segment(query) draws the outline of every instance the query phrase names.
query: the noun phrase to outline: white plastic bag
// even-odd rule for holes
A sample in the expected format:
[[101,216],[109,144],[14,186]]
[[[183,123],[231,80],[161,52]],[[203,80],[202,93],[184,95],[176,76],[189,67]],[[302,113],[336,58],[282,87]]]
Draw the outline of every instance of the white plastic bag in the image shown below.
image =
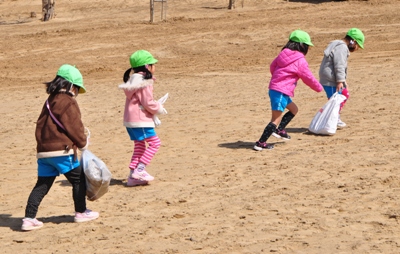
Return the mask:
[[332,95],[328,102],[318,111],[312,120],[309,127],[309,131],[316,134],[327,135],[335,135],[337,128],[337,124],[339,117],[339,113],[340,105],[346,98],[345,96],[337,92]]
[[98,199],[108,192],[108,188],[111,180],[111,173],[103,161],[97,157],[87,149],[82,151],[81,161],[82,165],[86,178],[86,188],[87,186],[86,195],[89,201],[93,201]]

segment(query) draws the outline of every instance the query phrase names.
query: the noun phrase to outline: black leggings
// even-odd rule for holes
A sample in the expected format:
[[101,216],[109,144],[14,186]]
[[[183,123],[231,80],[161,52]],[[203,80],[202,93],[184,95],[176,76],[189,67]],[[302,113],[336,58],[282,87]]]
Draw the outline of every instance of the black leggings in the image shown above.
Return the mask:
[[[81,166],[80,166],[64,174],[67,179],[72,186],[72,196],[74,203],[75,211],[81,213],[86,210],[86,187],[85,176]],[[28,199],[27,204],[25,211],[25,217],[30,218],[35,218],[38,211],[39,206],[44,197],[49,191],[53,184],[55,180],[56,176],[52,177],[42,177],[38,176],[37,182],[32,191]]]

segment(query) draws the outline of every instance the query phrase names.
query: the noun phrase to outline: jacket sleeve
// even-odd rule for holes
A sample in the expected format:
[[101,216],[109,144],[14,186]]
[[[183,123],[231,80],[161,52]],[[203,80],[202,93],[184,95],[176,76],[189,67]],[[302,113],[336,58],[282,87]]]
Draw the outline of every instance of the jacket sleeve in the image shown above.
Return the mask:
[[348,52],[346,47],[345,50],[341,50],[344,48],[338,46],[333,55],[333,59],[334,71],[336,79],[336,82],[345,82],[346,80],[346,72],[347,64]]
[[323,87],[319,82],[314,76],[309,68],[307,61],[304,58],[299,61],[299,70],[298,74],[301,80],[308,86],[312,89],[317,92],[321,92],[323,89]]
[[60,121],[63,125],[66,130],[67,134],[67,135],[73,142],[77,147],[81,149],[86,147],[87,143],[87,138],[84,132],[84,126],[81,120],[81,115],[80,110],[76,101],[74,100],[73,100],[66,106],[64,111],[60,116]]
[[138,90],[136,93],[141,105],[146,110],[152,114],[155,115],[163,112],[163,106],[158,102],[154,100],[153,95],[153,86],[147,86]]
[[270,74],[272,75],[276,67],[277,63],[277,58],[275,58],[270,65]]

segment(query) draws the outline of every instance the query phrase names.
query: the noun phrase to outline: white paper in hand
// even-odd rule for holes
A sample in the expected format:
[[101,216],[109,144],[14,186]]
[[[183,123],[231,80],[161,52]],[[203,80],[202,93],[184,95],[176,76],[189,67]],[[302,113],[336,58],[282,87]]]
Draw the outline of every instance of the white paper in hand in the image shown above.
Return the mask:
[[157,101],[161,104],[164,104],[168,98],[169,94],[170,93],[167,93],[162,97]]
[[[157,101],[161,104],[162,106],[166,101],[168,99],[169,93],[167,93]],[[156,126],[160,126],[161,124],[161,122],[157,115],[153,115],[153,120]],[[165,112],[166,114],[166,109]]]

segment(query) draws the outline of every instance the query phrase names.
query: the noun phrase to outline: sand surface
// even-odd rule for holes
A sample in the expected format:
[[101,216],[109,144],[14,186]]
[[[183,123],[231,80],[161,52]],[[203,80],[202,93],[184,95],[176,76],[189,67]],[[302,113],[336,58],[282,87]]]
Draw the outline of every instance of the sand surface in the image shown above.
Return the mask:
[[[400,233],[399,118],[400,20],[398,0],[334,1],[237,0],[236,9],[227,10],[228,0],[168,0],[167,22],[160,21],[160,3],[156,4],[155,22],[150,24],[149,1],[101,0],[84,0],[56,1],[56,18],[48,22],[41,22],[41,1],[23,0],[1,0],[0,5],[0,86],[2,97],[0,101],[1,178],[0,183],[0,240],[2,253],[260,253],[400,253]],[[84,123],[91,131],[91,144],[89,149],[106,163],[113,175],[109,192],[99,200],[88,203],[88,207],[101,213],[99,220],[81,224],[73,223],[73,205],[70,186],[63,175],[59,177],[41,204],[37,218],[45,222],[42,229],[30,232],[20,230],[27,198],[36,181],[35,123],[47,96],[43,83],[52,80],[60,65],[65,63],[77,65],[83,75],[87,93],[78,97]],[[291,31],[301,28],[310,34],[315,45],[306,56],[312,71],[318,78],[318,70],[324,49],[331,40],[343,38],[350,27],[357,27],[364,31],[366,38],[365,49],[352,53],[349,59],[348,80],[351,97],[342,112],[342,118],[349,126],[330,137],[310,135],[306,130],[316,112],[326,102],[325,93],[315,93],[300,81],[293,97],[300,111],[287,128],[293,139],[286,143],[272,137],[269,141],[275,143],[275,150],[256,152],[251,148],[272,116],[268,95],[269,65],[284,45]],[[168,92],[169,98],[165,105],[169,115],[161,116],[162,125],[156,130],[163,144],[147,169],[156,179],[148,186],[129,188],[125,186],[133,145],[121,123],[125,98],[123,92],[117,88],[124,72],[129,66],[129,56],[138,49],[148,49],[158,60],[154,94],[157,99]],[[37,12],[37,18],[30,18],[32,12]]]

